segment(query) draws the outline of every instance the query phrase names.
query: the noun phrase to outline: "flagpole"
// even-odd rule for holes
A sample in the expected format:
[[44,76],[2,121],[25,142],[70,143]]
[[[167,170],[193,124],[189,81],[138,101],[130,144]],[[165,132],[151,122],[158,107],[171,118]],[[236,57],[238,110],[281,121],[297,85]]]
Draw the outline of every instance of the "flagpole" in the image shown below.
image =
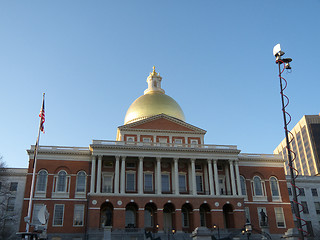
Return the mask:
[[45,93],[43,93],[43,98],[41,111],[39,117],[40,115],[40,121],[37,139],[34,151],[33,171],[31,186],[29,202],[28,209],[27,221],[26,228],[26,232],[29,233],[29,231],[31,220],[32,201],[33,200],[34,186],[36,171],[37,159],[38,149],[40,137],[40,131],[44,130],[43,129],[44,117],[44,101]]

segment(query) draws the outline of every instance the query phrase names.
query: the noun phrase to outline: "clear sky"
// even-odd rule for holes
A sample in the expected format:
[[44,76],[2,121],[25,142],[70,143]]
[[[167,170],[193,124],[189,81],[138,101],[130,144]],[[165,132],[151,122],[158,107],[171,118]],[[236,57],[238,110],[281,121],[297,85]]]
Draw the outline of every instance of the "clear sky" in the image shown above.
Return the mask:
[[292,115],[291,129],[305,115],[320,113],[319,100],[320,4],[319,0],[298,1],[226,0],[176,1],[162,0],[92,1],[82,0],[28,1],[4,0],[0,3],[0,75],[1,89],[0,152],[9,167],[27,167],[28,161],[26,150],[36,143],[42,94],[46,92],[46,113],[45,134],[41,134],[40,145],[48,145],[88,147],[93,139],[115,140],[117,127],[122,125],[128,106],[147,89],[146,79],[154,64],[163,78],[162,85],[168,95],[174,98],[182,107],[188,123],[207,130],[205,141],[209,144],[237,145],[244,153],[271,153],[284,137],[278,73],[272,51],[274,45],[280,43],[286,57],[292,57],[292,73],[283,75],[289,82],[286,93],[291,98],[288,110]]

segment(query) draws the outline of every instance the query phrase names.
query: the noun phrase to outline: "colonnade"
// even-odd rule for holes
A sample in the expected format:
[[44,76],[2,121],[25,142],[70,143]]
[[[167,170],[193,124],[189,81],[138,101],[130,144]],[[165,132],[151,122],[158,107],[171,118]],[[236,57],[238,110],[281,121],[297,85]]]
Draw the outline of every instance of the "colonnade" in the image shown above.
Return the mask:
[[[234,159],[230,160],[219,160],[220,161],[227,161],[225,178],[226,180],[226,185],[230,187],[230,195],[237,196],[241,195],[241,190],[239,168],[239,161]],[[126,194],[126,180],[125,182],[126,176],[126,156],[115,156],[115,162],[114,181],[113,192],[116,194]],[[207,159],[208,178],[209,190],[209,195],[217,196],[223,194],[220,191],[218,167],[218,159]],[[90,193],[101,193],[102,167],[102,154],[97,156],[92,156],[91,180],[90,189]],[[179,171],[178,162],[179,158],[173,158],[172,185],[172,193],[175,195],[179,195]],[[155,173],[155,194],[162,194],[161,177],[161,157],[156,157],[156,161],[154,173]],[[197,195],[196,180],[196,159],[192,158],[190,159],[191,171],[191,177],[189,185],[189,194],[193,195]],[[143,173],[144,157],[139,157],[137,174],[138,174],[137,194],[144,194],[143,181]]]

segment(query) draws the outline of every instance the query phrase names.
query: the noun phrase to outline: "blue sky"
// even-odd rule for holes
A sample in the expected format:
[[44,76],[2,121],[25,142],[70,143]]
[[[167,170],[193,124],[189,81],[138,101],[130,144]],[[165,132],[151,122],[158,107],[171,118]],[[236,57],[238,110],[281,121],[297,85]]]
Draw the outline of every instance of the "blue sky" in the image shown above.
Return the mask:
[[287,56],[293,58],[292,73],[283,75],[289,82],[286,93],[290,98],[289,110],[293,119],[290,128],[306,114],[319,114],[319,95],[320,83],[318,74],[320,50],[319,12],[320,0],[298,1],[275,1],[239,0],[165,1],[144,0],[131,1],[86,1],[80,0],[58,1],[20,1],[8,0],[0,2],[0,77],[1,89],[0,152],[9,167],[27,167],[28,161],[26,150],[36,142],[42,93],[46,92],[46,113],[45,134],[41,135],[40,145],[75,146],[88,147],[93,139],[115,140],[117,127],[123,124],[126,111],[130,105],[147,88],[146,79],[154,64],[163,78],[162,85],[168,95],[174,98],[183,109],[187,122],[208,131],[205,139],[207,144],[219,144],[236,145],[244,153],[271,153],[284,136],[281,108],[278,72],[272,53],[273,45],[280,43]]

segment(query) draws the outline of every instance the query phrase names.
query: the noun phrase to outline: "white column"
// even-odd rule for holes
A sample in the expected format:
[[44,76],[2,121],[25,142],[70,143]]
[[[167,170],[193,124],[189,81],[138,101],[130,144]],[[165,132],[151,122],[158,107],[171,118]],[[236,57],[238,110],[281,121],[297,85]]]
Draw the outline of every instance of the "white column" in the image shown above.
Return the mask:
[[229,165],[227,164],[225,164],[225,174],[226,172],[225,176],[226,182],[225,181],[226,185],[226,194],[232,193],[231,192],[230,180]]
[[236,193],[236,189],[235,178],[234,171],[233,160],[229,160],[230,167],[231,183],[232,191],[232,195],[234,195],[235,197]]
[[178,158],[174,158],[174,177],[175,193],[177,195],[179,195],[179,181],[178,166]]
[[120,193],[123,194],[125,193],[125,158],[127,157],[123,156],[121,158],[121,174],[120,179],[121,177],[120,186]]
[[191,169],[192,185],[192,195],[197,195],[196,180],[195,165],[195,159],[191,159]]
[[161,178],[161,158],[159,157],[156,158],[157,163],[156,167],[157,181],[156,180],[157,184],[157,194],[161,194],[162,193]]
[[139,157],[139,162],[138,177],[138,192],[139,194],[143,194],[143,157]]
[[114,192],[115,194],[119,193],[119,164],[120,156],[115,156],[116,160],[115,165],[115,172],[114,187]]
[[242,195],[241,188],[240,176],[239,171],[239,162],[237,159],[235,162],[236,180],[237,178],[236,184],[237,182],[238,195],[240,196]]
[[94,193],[95,191],[95,180],[96,164],[96,156],[92,156],[91,174],[91,182],[90,189],[90,193]]
[[217,161],[216,159],[213,160],[214,166],[214,175],[215,183],[216,195],[220,195],[219,179],[218,176]]
[[214,177],[212,169],[212,159],[209,159],[207,160],[208,164],[208,174],[210,191],[210,195],[215,195],[214,192],[214,188],[213,177]]
[[102,157],[100,154],[98,157],[98,165],[97,180],[97,186],[96,193],[100,193],[101,191],[101,175],[102,161]]

